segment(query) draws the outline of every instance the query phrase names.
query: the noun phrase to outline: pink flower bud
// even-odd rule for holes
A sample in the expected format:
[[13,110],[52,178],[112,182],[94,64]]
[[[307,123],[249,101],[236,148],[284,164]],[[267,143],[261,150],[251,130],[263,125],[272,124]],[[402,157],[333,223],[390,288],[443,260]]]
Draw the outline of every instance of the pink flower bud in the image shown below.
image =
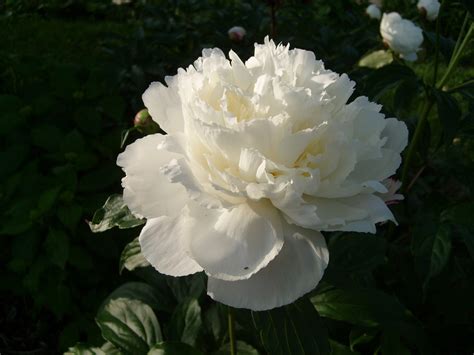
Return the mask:
[[159,127],[153,120],[149,114],[148,110],[146,109],[142,109],[135,115],[133,123],[134,123],[134,127],[140,132],[146,134],[150,134],[155,133],[158,131]]
[[390,205],[399,203],[399,201],[404,199],[403,195],[397,193],[401,186],[401,181],[396,180],[391,178],[388,178],[382,182],[385,187],[386,187],[387,191],[386,193],[382,194],[380,194],[380,196],[384,201],[387,205]]
[[235,26],[228,30],[229,39],[235,42],[241,42],[246,34],[246,30],[242,27],[238,26]]

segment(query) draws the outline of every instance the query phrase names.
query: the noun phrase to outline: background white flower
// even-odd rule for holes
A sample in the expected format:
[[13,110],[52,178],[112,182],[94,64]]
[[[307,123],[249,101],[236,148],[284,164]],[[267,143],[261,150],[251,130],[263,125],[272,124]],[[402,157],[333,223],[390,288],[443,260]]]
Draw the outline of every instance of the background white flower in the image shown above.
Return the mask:
[[423,37],[422,30],[412,22],[403,18],[396,12],[385,14],[383,14],[380,26],[380,32],[384,41],[392,50],[400,55],[404,59],[408,61],[415,61],[417,58],[417,52],[422,49],[420,47],[423,41]]
[[381,17],[381,11],[377,5],[373,4],[370,4],[366,9],[366,13],[370,18],[375,19],[380,19]]
[[126,173],[122,181],[125,201],[132,211],[148,219],[140,235],[142,251],[147,260],[161,273],[180,276],[204,270],[208,276],[208,294],[216,300],[231,306],[262,310],[289,304],[318,285],[328,262],[328,252],[321,231],[343,230],[375,233],[375,223],[395,219],[378,193],[388,192],[382,181],[395,173],[401,161],[400,154],[407,142],[406,125],[393,118],[385,119],[378,106],[362,96],[347,104],[355,86],[345,74],[339,75],[325,68],[312,52],[275,44],[267,38],[264,45],[255,45],[255,55],[244,63],[232,50],[228,60],[219,49],[204,49],[203,56],[186,69],[179,69],[177,75],[165,78],[167,87],[158,82],[152,83],[142,97],[151,115],[168,135],[149,135],[130,144],[117,160]]
[[228,30],[228,35],[231,40],[237,42],[242,41],[246,34],[246,30],[242,27],[238,26],[234,26]]
[[112,3],[116,5],[122,5],[131,3],[131,0],[112,0]]
[[417,8],[421,11],[426,13],[426,18],[430,21],[435,21],[438,16],[439,11],[440,7],[440,4],[438,0],[419,0],[417,6]]

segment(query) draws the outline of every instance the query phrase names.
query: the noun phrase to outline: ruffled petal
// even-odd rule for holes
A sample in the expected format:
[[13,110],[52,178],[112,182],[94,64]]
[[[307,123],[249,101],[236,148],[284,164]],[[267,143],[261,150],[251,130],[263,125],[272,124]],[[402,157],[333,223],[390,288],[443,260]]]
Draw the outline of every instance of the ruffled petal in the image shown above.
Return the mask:
[[250,309],[256,311],[262,311],[289,304],[314,289],[321,279],[329,261],[329,255],[324,238],[319,232],[307,230],[292,226],[285,226],[285,244],[276,258],[267,266],[247,280],[227,281],[209,277],[208,282],[208,295],[215,300],[233,307]]
[[153,134],[137,140],[133,143],[127,146],[124,152],[119,155],[117,159],[117,164],[125,171],[126,175],[122,180],[122,185],[124,189],[123,197],[125,202],[132,212],[141,216],[148,218],[153,218],[165,215],[173,216],[180,212],[188,199],[185,189],[179,184],[172,184],[160,170],[161,167],[166,165],[172,160],[180,157],[180,154],[170,152],[164,149],[157,150],[159,147],[167,146],[166,142],[172,138],[172,136],[165,136],[158,134]]
[[205,270],[207,274],[213,277],[228,280],[246,279],[267,265],[281,250],[283,243],[283,235],[279,213],[270,203],[257,203],[241,204],[228,209],[207,209],[195,204],[189,204],[189,218],[193,219],[194,226],[186,236],[186,245],[191,255]]
[[175,80],[171,77],[167,77],[169,88],[158,82],[152,82],[142,96],[143,101],[154,121],[158,123],[163,130],[168,133],[182,132],[184,124],[183,116],[181,106],[181,100],[178,94],[177,88],[175,86]]
[[376,228],[375,224],[384,221],[390,220],[395,222],[393,214],[380,197],[370,194],[361,194],[352,197],[336,199],[312,198],[311,203],[317,206],[316,214],[317,214],[321,222],[306,227],[326,231],[350,231],[368,233],[376,233]]
[[140,234],[139,239],[142,253],[154,268],[163,274],[174,276],[183,276],[202,271],[202,269],[185,251],[181,242],[183,232],[189,227],[185,218],[164,216],[159,218],[149,219]]

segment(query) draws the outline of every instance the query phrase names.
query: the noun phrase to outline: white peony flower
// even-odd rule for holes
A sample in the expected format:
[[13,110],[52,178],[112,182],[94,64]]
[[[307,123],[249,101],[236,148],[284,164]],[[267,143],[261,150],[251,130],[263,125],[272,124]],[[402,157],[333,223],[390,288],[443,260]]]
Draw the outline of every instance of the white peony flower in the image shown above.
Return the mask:
[[381,11],[377,5],[372,4],[368,6],[366,10],[366,13],[370,18],[379,20],[381,17]]
[[392,50],[400,55],[404,59],[408,61],[415,61],[417,58],[417,52],[421,49],[420,47],[423,41],[423,37],[422,30],[409,20],[403,19],[396,11],[388,14],[383,14],[380,26],[380,32],[384,41]]
[[375,194],[388,192],[382,181],[395,173],[401,162],[400,154],[407,142],[407,127],[394,118],[385,119],[380,106],[361,96],[348,103],[355,86],[345,74],[339,75],[325,68],[312,52],[275,44],[266,37],[264,45],[255,45],[255,55],[244,63],[232,50],[228,60],[219,49],[205,49],[202,56],[186,69],[179,69],[177,75],[165,78],[167,86],[153,82],[142,97],[152,117],[169,135],[149,135],[129,145],[116,161],[126,174],[122,181],[125,201],[132,212],[148,218],[139,238],[143,255],[162,274],[183,276],[204,270],[208,276],[208,294],[215,300],[234,307],[264,310],[288,304],[310,291],[318,284],[328,263],[328,252],[321,231],[354,231],[375,233],[375,223],[395,219],[382,199]]
[[228,35],[230,40],[238,42],[242,41],[246,34],[246,30],[242,27],[238,26],[234,26],[228,30]]
[[419,0],[417,6],[417,7],[422,13],[426,14],[426,18],[430,21],[435,21],[438,16],[439,11],[440,7],[440,4],[438,0]]

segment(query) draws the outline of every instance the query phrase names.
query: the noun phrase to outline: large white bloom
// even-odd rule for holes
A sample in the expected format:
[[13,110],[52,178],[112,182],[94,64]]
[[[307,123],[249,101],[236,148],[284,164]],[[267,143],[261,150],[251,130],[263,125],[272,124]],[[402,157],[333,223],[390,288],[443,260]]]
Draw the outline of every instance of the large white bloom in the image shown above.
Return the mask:
[[255,55],[244,63],[231,51],[230,62],[219,49],[205,49],[202,57],[185,70],[180,68],[177,75],[165,79],[167,86],[158,82],[152,83],[142,97],[153,118],[169,135],[149,135],[131,144],[117,159],[127,175],[123,178],[124,198],[131,211],[148,219],[139,238],[144,256],[161,273],[177,276],[187,275],[204,270],[208,276],[208,294],[216,300],[231,306],[262,310],[289,304],[318,285],[328,262],[328,252],[321,231],[344,231],[375,232],[375,223],[393,219],[393,215],[378,194],[388,192],[382,181],[395,173],[400,164],[400,154],[407,142],[407,126],[393,118],[385,119],[380,106],[360,97],[347,104],[355,86],[345,74],[339,75],[325,68],[312,52],[276,45],[267,38],[264,45],[255,45]]
[[391,12],[393,13],[383,14],[380,26],[380,32],[385,43],[387,43],[392,50],[397,53],[403,58],[408,61],[415,61],[417,58],[417,52],[421,49],[420,47],[423,41],[423,37],[422,30],[409,20],[403,19],[397,12]]
[[417,6],[417,8],[421,11],[425,11],[426,13],[426,18],[430,21],[435,21],[438,16],[439,10],[441,5],[440,4],[438,0],[419,0]]

